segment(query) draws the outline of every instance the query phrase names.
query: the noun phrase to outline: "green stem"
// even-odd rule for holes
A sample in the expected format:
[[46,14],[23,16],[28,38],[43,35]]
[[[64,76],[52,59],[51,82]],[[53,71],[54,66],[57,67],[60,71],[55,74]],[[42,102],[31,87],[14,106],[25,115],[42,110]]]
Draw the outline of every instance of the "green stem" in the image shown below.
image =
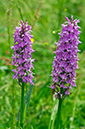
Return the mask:
[[59,129],[60,119],[61,115],[61,111],[62,101],[61,97],[59,97],[59,102],[57,115],[56,128],[57,129]]
[[23,122],[24,110],[24,83],[22,81],[22,87],[21,100],[21,116],[20,125],[23,129]]
[[14,91],[15,93],[14,81],[13,79],[12,92],[12,121],[11,128],[13,129],[14,127],[15,115],[15,95]]

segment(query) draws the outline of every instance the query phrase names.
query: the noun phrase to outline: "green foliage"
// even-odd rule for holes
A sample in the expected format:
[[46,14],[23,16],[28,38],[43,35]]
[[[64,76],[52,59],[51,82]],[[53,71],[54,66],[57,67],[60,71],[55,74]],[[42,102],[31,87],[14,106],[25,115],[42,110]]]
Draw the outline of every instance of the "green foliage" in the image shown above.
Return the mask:
[[[31,0],[33,1],[27,0],[2,0],[4,1],[0,1],[0,37],[0,129],[6,129],[10,128],[13,129],[17,129],[21,127],[17,127],[17,122],[16,118],[20,107],[21,101],[20,103],[21,93],[21,88],[17,83],[16,81],[12,79],[12,71],[11,73],[12,68],[11,61],[7,61],[7,59],[11,59],[12,54],[12,50],[9,47],[13,45],[14,39],[13,41],[13,36],[14,30],[17,25],[19,25],[20,20],[22,19],[25,21],[23,22],[28,21],[31,26],[32,24],[32,34],[34,35],[34,39],[33,48],[35,51],[32,55],[35,60],[34,64],[35,70],[34,68],[35,78],[35,84],[33,89],[31,98],[26,117],[25,122],[24,120],[25,129],[46,129],[49,127],[49,123],[52,116],[51,116],[53,108],[55,103],[53,100],[53,96],[52,96],[50,88],[52,81],[51,75],[52,65],[54,55],[53,53],[56,49],[55,44],[53,43],[58,42],[59,38],[58,34],[61,30],[61,25],[65,20],[64,16],[66,16],[70,17],[72,13],[75,19],[76,18],[80,19],[80,24],[82,33],[80,35],[80,39],[83,43],[79,45],[79,49],[83,50],[78,55],[81,60],[78,62],[79,68],[80,69],[76,71],[77,75],[77,79],[76,81],[77,87],[73,89],[72,94],[63,101],[61,113],[61,122],[60,129],[84,129],[85,127],[85,57],[85,47],[84,40],[85,36],[84,32],[85,28],[85,20],[84,22],[85,16],[85,0],[48,0],[50,1],[44,0]],[[27,84],[25,88],[25,95],[29,87],[29,84]]]

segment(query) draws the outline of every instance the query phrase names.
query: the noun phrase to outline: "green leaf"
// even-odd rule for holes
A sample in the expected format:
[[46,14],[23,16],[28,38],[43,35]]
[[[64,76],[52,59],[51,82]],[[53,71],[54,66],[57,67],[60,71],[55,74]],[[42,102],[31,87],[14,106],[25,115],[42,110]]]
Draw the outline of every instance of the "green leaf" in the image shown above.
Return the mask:
[[56,100],[55,98],[53,109],[52,107],[52,111],[51,118],[49,124],[49,129],[54,129],[54,124],[57,112],[58,108],[58,99]]
[[21,18],[23,21],[23,18],[20,6],[19,7],[16,3],[16,6],[19,12]]
[[[25,113],[27,113],[27,110],[29,105],[32,92],[33,86],[35,85],[30,85],[30,86],[25,96],[24,103],[24,112],[23,110],[24,114],[24,117],[25,117]],[[19,121],[21,112],[21,108],[20,107],[17,117],[17,121]],[[25,118],[24,118],[24,119],[25,119]]]
[[0,129],[4,129],[4,127],[0,122]]

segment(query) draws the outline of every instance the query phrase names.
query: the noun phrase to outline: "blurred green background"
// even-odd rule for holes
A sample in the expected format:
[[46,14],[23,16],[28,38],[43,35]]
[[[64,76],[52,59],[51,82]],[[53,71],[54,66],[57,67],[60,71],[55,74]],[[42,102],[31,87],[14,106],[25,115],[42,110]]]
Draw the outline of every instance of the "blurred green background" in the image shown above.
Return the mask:
[[[34,87],[31,98],[30,103],[27,114],[24,124],[26,129],[48,129],[49,123],[54,102],[50,87],[52,83],[51,73],[52,69],[52,64],[54,55],[53,53],[56,49],[55,41],[56,42],[58,42],[59,38],[58,34],[61,30],[61,24],[66,21],[65,20],[65,16],[69,17],[69,19],[72,14],[73,15],[75,20],[75,18],[80,19],[79,27],[80,25],[82,33],[80,35],[80,39],[83,43],[78,46],[81,51],[78,55],[80,59],[79,63],[78,61],[79,68],[80,69],[76,70],[77,76],[76,82],[77,86],[77,88],[73,88],[72,94],[63,101],[60,125],[60,129],[85,129],[85,41],[84,43],[85,34],[84,29],[85,31],[85,0],[0,0],[0,129],[17,129],[16,124],[16,118],[20,107],[21,91],[21,87],[16,83],[16,79],[13,82],[12,75],[11,69],[12,71],[11,58],[13,52],[10,48],[13,44],[14,40],[13,38],[13,34],[15,30],[15,27],[20,25],[19,24],[21,19],[25,22],[27,20],[32,27],[32,34],[34,35],[34,39],[33,48],[35,51],[32,55],[32,56],[35,60],[34,65],[35,69],[34,71],[35,75],[34,76],[35,82]],[[25,93],[29,86],[29,82],[26,86]]]

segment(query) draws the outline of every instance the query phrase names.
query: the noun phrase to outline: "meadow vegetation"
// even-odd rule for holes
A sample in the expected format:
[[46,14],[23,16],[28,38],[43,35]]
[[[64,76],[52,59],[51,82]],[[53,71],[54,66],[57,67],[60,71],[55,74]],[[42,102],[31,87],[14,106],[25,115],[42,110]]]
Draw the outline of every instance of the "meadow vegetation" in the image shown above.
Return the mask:
[[[33,59],[35,59],[34,66],[35,69],[32,71],[36,74],[34,74],[34,81],[35,81],[30,102],[25,120],[24,121],[24,128],[27,129],[48,129],[52,111],[55,104],[55,102],[51,93],[51,91],[50,87],[52,84],[52,76],[51,78],[52,65],[54,56],[53,52],[57,49],[56,48],[55,42],[58,42],[59,38],[58,34],[61,30],[62,29],[61,25],[65,20],[65,16],[69,17],[69,19],[72,14],[74,17],[74,19],[80,19],[79,27],[80,25],[82,33],[80,35],[80,39],[82,43],[78,46],[81,51],[78,55],[79,59],[78,64],[79,68],[80,69],[76,70],[77,77],[76,75],[76,81],[77,87],[73,88],[72,94],[66,98],[63,102],[62,107],[61,114],[60,129],[85,129],[85,31],[85,0],[31,0],[33,1],[27,0],[3,0],[1,1],[0,2],[0,129],[17,129],[21,127],[17,127],[17,114],[18,114],[21,102],[20,100],[21,96],[21,87],[17,84],[16,80],[13,80],[12,77],[13,73],[12,72],[13,67],[11,63],[12,59],[11,59],[13,52],[10,47],[12,46],[14,41],[13,36],[14,31],[16,26],[19,26],[21,18],[24,22],[27,20],[32,27],[32,31],[34,42],[32,46],[35,51],[32,55]],[[30,85],[28,82],[25,87],[25,95]],[[56,129],[56,127],[53,128]]]

